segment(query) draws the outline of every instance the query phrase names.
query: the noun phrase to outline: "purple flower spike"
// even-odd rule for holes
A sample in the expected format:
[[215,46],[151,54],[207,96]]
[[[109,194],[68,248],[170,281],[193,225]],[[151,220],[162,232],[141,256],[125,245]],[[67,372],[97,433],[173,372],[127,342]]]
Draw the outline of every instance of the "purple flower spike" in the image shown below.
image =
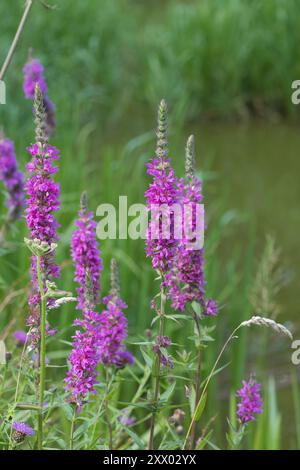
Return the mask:
[[133,364],[134,359],[130,352],[126,350],[124,342],[127,337],[127,320],[122,310],[128,307],[120,298],[118,272],[116,261],[113,259],[111,263],[111,288],[110,295],[102,300],[106,307],[100,316],[100,323],[101,325],[99,338],[100,344],[99,352],[100,354],[100,359],[103,364],[109,366],[115,366],[118,368],[122,368],[129,364]]
[[98,330],[94,326],[94,325],[83,320],[81,325],[85,327],[82,331],[77,330],[73,339],[73,348],[69,358],[69,360],[71,367],[67,374],[65,381],[66,383],[66,390],[70,392],[70,401],[77,404],[78,407],[80,407],[89,393],[95,393],[95,389],[94,387],[97,383],[97,372],[96,370],[99,360],[97,352],[98,340]]
[[263,402],[260,395],[261,385],[255,381],[255,380],[252,376],[249,381],[242,381],[243,387],[236,393],[241,400],[237,407],[237,415],[241,423],[246,423],[255,420],[255,415],[262,413]]
[[24,190],[24,178],[22,173],[18,169],[17,162],[14,149],[14,145],[12,141],[4,138],[0,134],[0,178],[3,182],[7,193],[6,201],[6,205],[8,209],[8,220],[13,221],[21,217],[22,211],[25,203]]
[[93,300],[92,301],[95,306],[100,300],[100,276],[103,266],[96,240],[96,223],[93,219],[93,213],[87,211],[85,198],[84,194],[81,203],[81,207],[78,218],[75,224],[77,228],[72,235],[71,250],[72,257],[75,267],[75,280],[79,286],[77,289],[78,297],[78,309],[85,310],[86,294],[86,286],[85,288],[87,271],[89,272]]
[[[162,100],[159,107],[158,117],[157,144],[156,157],[149,163],[147,163],[147,173],[153,177],[151,184],[145,194],[148,210],[151,211],[151,220],[148,227],[148,231],[146,243],[146,255],[151,258],[153,268],[164,274],[168,271],[176,251],[177,241],[175,240],[174,229],[174,206],[179,200],[179,195],[178,180],[171,165],[168,156],[167,127],[167,106],[166,101]],[[169,229],[166,233],[166,227],[163,227],[164,223],[162,216],[163,207],[169,207],[166,216],[170,225]]]
[[[41,92],[37,86],[35,102],[36,143],[28,148],[28,152],[31,156],[31,160],[27,167],[29,177],[26,183],[27,198],[27,207],[25,210],[27,225],[30,233],[30,239],[37,239],[48,244],[54,243],[58,240],[57,229],[60,226],[56,220],[55,214],[58,210],[60,206],[59,198],[60,194],[59,184],[54,181],[53,177],[58,169],[55,163],[59,158],[59,152],[55,147],[48,145],[48,138],[45,128],[45,110],[43,104],[43,98]],[[27,325],[31,328],[30,337],[33,348],[37,346],[40,338],[40,297],[37,280],[37,275],[36,256],[32,256],[31,265],[31,293],[29,299],[30,314],[27,320]],[[59,267],[55,262],[55,251],[41,257],[41,267],[44,280],[52,280],[59,277],[60,273]],[[47,334],[51,335],[52,331],[47,325]],[[48,303],[52,304],[52,299],[48,299]]]
[[118,367],[124,367],[127,363],[132,364],[133,358],[130,353],[125,351],[125,347],[123,343],[127,336],[127,320],[122,310],[128,307],[120,298],[114,298],[110,295],[102,300],[107,308],[102,313],[100,319],[101,324],[100,335],[100,352],[101,362],[106,365],[114,365]]
[[[44,155],[40,154],[39,145],[35,144],[27,149],[32,158],[31,162],[27,166],[29,174],[29,178],[26,184],[26,188],[28,196],[27,207],[25,210],[27,223],[31,239],[38,239],[46,242],[50,244],[58,240],[57,229],[59,225],[55,218],[55,214],[58,210],[60,205],[59,199],[60,193],[59,184],[53,181],[53,176],[57,171],[57,167],[53,164],[59,157],[59,151],[54,147],[47,144]],[[37,282],[36,257],[32,256],[31,266],[32,280],[32,291],[29,299],[30,313],[26,324],[32,329],[30,334],[33,346],[35,346],[39,340],[39,335],[40,297]],[[41,265],[45,279],[49,280],[58,278],[60,274],[59,266],[55,262],[55,253],[51,252],[50,254],[43,256]]]
[[75,320],[74,325],[81,327],[81,330],[77,330],[73,338],[72,351],[70,355],[69,360],[71,366],[66,378],[66,389],[70,394],[70,401],[76,404],[79,410],[81,408],[89,393],[95,393],[95,386],[97,383],[97,366],[100,359],[99,355],[100,339],[100,315],[94,311],[96,303],[100,301],[100,274],[103,268],[102,262],[96,239],[96,224],[93,219],[93,214],[87,210],[87,205],[86,196],[84,192],[81,199],[81,206],[78,219],[76,222],[77,230],[73,233],[72,240],[72,256],[75,267],[75,279],[79,286],[77,290],[78,294],[78,304],[77,308],[83,311],[83,317]]

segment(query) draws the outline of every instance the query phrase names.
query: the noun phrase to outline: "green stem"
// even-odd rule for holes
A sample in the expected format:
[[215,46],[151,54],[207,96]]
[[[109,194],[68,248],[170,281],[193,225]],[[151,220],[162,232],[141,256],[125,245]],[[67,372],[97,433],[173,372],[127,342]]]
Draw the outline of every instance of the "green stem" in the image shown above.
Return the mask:
[[[161,352],[159,351],[156,358],[156,364],[155,369],[156,373],[154,379],[155,380],[154,385],[154,391],[153,404],[152,402],[153,409],[150,426],[149,444],[148,447],[149,450],[154,450],[154,440],[155,420],[156,416],[159,397],[160,381],[161,356]],[[164,326],[165,304],[165,294],[164,289],[165,288],[161,287],[160,294],[160,309],[159,332],[159,336],[163,336],[164,332]]]
[[[195,400],[194,407],[196,408],[199,399],[200,391],[201,378],[202,358],[202,354],[200,340],[201,342],[201,335],[200,322],[195,312],[194,314],[194,319],[198,337],[198,344],[196,344],[196,346],[198,350],[197,367],[195,379]],[[191,432],[190,447],[192,451],[195,448],[196,444],[196,439],[197,423],[195,422],[194,421]]]
[[41,306],[40,333],[41,337],[40,344],[40,370],[39,393],[39,403],[40,409],[38,413],[38,449],[42,451],[43,441],[43,403],[44,399],[45,379],[45,366],[46,344],[46,298],[45,296],[41,270],[41,257],[37,255],[37,277],[39,290],[41,301],[40,308]]
[[74,434],[75,427],[76,415],[76,407],[74,406],[73,414],[71,423],[70,436],[70,446],[69,444],[70,450],[73,450]]
[[113,432],[111,423],[110,419],[109,406],[108,400],[107,398],[109,394],[110,385],[109,374],[108,370],[106,368],[106,390],[105,394],[106,394],[104,406],[105,406],[105,415],[108,431],[108,444],[109,450],[113,450]]

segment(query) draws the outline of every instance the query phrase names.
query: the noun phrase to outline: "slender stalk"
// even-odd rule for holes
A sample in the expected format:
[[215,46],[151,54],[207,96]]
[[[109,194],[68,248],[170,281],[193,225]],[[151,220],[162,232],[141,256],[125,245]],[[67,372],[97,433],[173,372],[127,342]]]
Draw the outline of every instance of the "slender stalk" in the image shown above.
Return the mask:
[[220,360],[226,348],[229,343],[234,337],[234,336],[239,329],[242,325],[243,324],[239,324],[231,334],[227,340],[222,348],[206,381],[203,389],[194,412],[189,428],[186,435],[183,447],[183,449],[185,449],[189,438],[191,434],[194,425],[198,411],[198,410],[211,379]]
[[97,441],[98,437],[98,436],[95,437],[98,421],[101,415],[102,408],[105,406],[105,396],[104,396],[101,401],[97,412],[97,418],[94,423],[92,435],[90,447],[87,447],[91,450],[92,450]]
[[37,277],[40,295],[41,301],[41,310],[40,332],[41,336],[40,347],[40,370],[39,393],[39,403],[40,409],[38,415],[38,449],[42,451],[43,435],[43,403],[44,399],[45,379],[45,372],[46,338],[46,300],[43,283],[41,269],[41,256],[37,256]]
[[106,370],[106,386],[105,401],[104,405],[105,407],[105,416],[108,429],[108,438],[109,436],[108,442],[109,450],[113,450],[113,435],[109,412],[108,401],[107,397],[109,393],[110,385],[109,374],[107,368]]
[[70,444],[69,446],[70,450],[73,450],[74,436],[75,425],[76,417],[76,407],[74,406],[73,414],[71,423],[70,436]]
[[109,435],[108,444],[109,450],[113,450],[113,435],[112,428],[110,420],[108,404],[108,401],[105,401],[106,419],[107,424],[108,428],[108,437]]
[[[154,450],[154,438],[155,420],[156,416],[159,397],[160,381],[161,356],[161,352],[159,351],[156,358],[156,365],[155,369],[156,371],[154,387],[153,409],[150,426],[149,444],[148,446],[149,450]],[[165,292],[163,287],[161,287],[160,296],[160,309],[159,332],[159,336],[163,336],[164,332],[164,326],[165,304]]]
[[14,38],[7,55],[1,69],[0,74],[0,80],[4,80],[3,79],[8,68],[11,62],[22,33],[24,29],[25,24],[28,17],[33,4],[33,0],[27,0],[23,14]]
[[[105,373],[106,375],[106,389],[98,408],[97,415],[96,414],[97,418],[94,423],[93,430],[91,436],[91,442],[87,449],[93,449],[99,437],[100,436],[95,436],[97,428],[98,421],[102,413],[102,408],[104,413],[106,413],[106,399],[111,390],[111,388],[114,382],[115,378],[115,373],[113,370],[110,379],[109,376],[107,369]],[[111,441],[112,439],[112,431],[111,433]]]
[[[197,404],[199,399],[200,391],[201,378],[202,358],[201,344],[200,343],[201,335],[200,322],[195,312],[194,315],[194,319],[197,332],[198,338],[199,339],[197,347],[198,347],[198,352],[197,367],[195,379],[195,401],[194,408],[196,409]],[[196,445],[196,433],[197,423],[195,422],[194,421],[191,432],[190,447],[192,449],[194,449]]]

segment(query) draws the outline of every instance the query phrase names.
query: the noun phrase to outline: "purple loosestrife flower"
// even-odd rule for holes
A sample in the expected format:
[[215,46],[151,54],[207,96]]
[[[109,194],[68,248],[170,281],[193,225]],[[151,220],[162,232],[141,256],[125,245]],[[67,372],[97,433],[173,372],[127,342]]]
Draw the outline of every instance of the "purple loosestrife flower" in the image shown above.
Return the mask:
[[99,351],[100,355],[100,359],[103,364],[109,366],[115,366],[118,368],[123,368],[127,364],[133,364],[134,359],[130,352],[126,350],[124,342],[127,337],[127,320],[122,310],[128,307],[127,306],[120,297],[118,273],[116,261],[113,259],[111,263],[111,288],[110,295],[103,299],[103,303],[106,305],[106,309],[100,314],[100,322],[101,324],[99,337],[100,345]]
[[241,400],[237,407],[237,416],[241,423],[246,423],[255,420],[255,415],[262,413],[263,402],[260,395],[261,385],[255,381],[255,380],[252,376],[249,381],[242,381],[243,387],[236,393]]
[[96,240],[96,223],[93,219],[93,213],[87,211],[85,194],[83,194],[78,218],[75,224],[77,228],[73,233],[71,244],[71,251],[72,257],[75,267],[75,279],[79,286],[77,289],[78,297],[78,309],[85,310],[86,293],[85,291],[86,275],[87,271],[89,272],[92,289],[93,304],[96,305],[100,300],[100,274],[103,268],[103,266]]
[[50,136],[53,132],[55,128],[55,109],[54,105],[51,101],[47,95],[48,88],[46,82],[44,75],[44,68],[38,59],[32,58],[30,55],[28,60],[23,69],[24,77],[23,88],[26,99],[34,100],[35,92],[35,86],[38,85],[41,91],[43,98],[43,104],[45,109],[46,115],[46,126],[47,134]]
[[[100,337],[99,333],[100,325],[100,315],[91,309],[93,306],[93,291],[90,284],[86,289],[87,300],[86,301],[82,319],[76,319],[73,325],[81,327],[81,330],[76,330],[73,340],[72,351],[69,357],[69,361],[71,366],[68,372],[65,380],[66,384],[66,389],[70,394],[70,401],[80,407],[83,403],[89,393],[95,393],[94,387],[97,383],[97,366],[99,362],[99,357]],[[84,282],[88,285],[88,280]]]
[[[181,191],[181,200],[183,221],[182,226],[183,236],[179,243],[172,268],[166,276],[166,284],[168,288],[168,296],[172,302],[172,307],[177,310],[183,311],[188,303],[195,301],[201,304],[203,314],[209,316],[216,315],[218,310],[216,302],[211,299],[205,300],[204,252],[203,248],[200,249],[194,248],[189,244],[189,237],[191,234],[199,237],[200,234],[196,234],[197,226],[196,217],[202,215],[197,210],[203,199],[201,181],[194,174],[195,157],[194,140],[194,136],[190,136],[187,143],[186,152],[186,183],[183,179],[180,181]],[[185,233],[185,227],[190,227],[192,232],[189,235]],[[184,217],[189,219],[184,221]]]
[[[179,194],[178,181],[168,157],[167,126],[167,106],[166,101],[162,100],[159,107],[158,116],[157,145],[156,156],[151,162],[147,163],[147,173],[153,177],[151,184],[145,194],[148,210],[151,211],[151,220],[149,223],[146,244],[146,255],[152,259],[152,266],[163,275],[168,271],[174,256],[176,250],[177,242],[175,239],[174,229],[175,225],[174,220],[175,215],[173,207],[179,201]],[[163,225],[167,219],[169,226],[169,230]]]
[[95,318],[95,312],[87,312],[86,317],[80,321],[80,326],[82,327],[82,331],[77,330],[73,338],[73,342],[72,351],[69,357],[69,361],[71,365],[70,369],[65,380],[66,384],[66,390],[70,392],[70,401],[80,407],[83,403],[89,393],[95,393],[95,389],[94,387],[97,383],[97,371],[96,369],[99,362],[98,350],[99,344],[99,336],[98,319],[96,319],[96,323],[93,323],[88,320],[88,316],[91,315]]
[[35,433],[34,429],[30,426],[25,423],[21,422],[13,422],[12,427],[13,431],[14,429],[13,438],[14,440],[19,443],[23,442],[27,435],[28,436],[33,436]]
[[8,209],[8,221],[13,221],[20,218],[25,203],[24,190],[24,178],[22,173],[18,169],[14,148],[14,143],[10,140],[3,137],[0,131],[0,178],[3,182],[7,193],[6,201],[6,205]]
[[96,240],[96,224],[92,219],[93,214],[87,211],[87,205],[86,196],[84,192],[81,199],[81,206],[79,214],[79,218],[76,223],[77,228],[72,237],[72,256],[75,267],[75,280],[79,284],[78,293],[78,309],[82,309],[83,317],[75,320],[74,325],[81,327],[81,330],[76,330],[73,340],[73,345],[69,360],[71,366],[66,378],[66,389],[70,394],[70,401],[74,403],[80,408],[89,393],[95,393],[94,387],[97,383],[97,366],[99,362],[100,332],[100,315],[94,311],[96,302],[99,302],[100,294],[100,273],[102,269],[102,262]]
[[[30,233],[30,240],[36,239],[50,245],[58,240],[57,229],[59,225],[56,220],[55,214],[58,210],[60,205],[59,198],[60,193],[59,184],[53,180],[53,175],[57,172],[58,168],[53,163],[59,159],[59,152],[55,147],[48,145],[48,138],[45,129],[45,112],[43,104],[43,98],[40,89],[36,86],[35,111],[36,133],[36,143],[27,149],[32,158],[30,163],[27,166],[29,177],[26,183],[26,188],[28,197],[27,202],[27,208],[25,209],[27,225]],[[30,314],[27,321],[27,325],[31,328],[30,338],[34,348],[37,344],[40,336],[39,332],[40,318],[40,297],[37,280],[37,261],[36,256],[32,256],[31,265],[32,287],[29,300]],[[60,273],[60,269],[55,262],[55,251],[54,250],[42,256],[41,263],[42,272],[44,281],[59,277]],[[47,330],[49,335],[53,334],[55,330],[50,330],[47,325]],[[47,301],[51,305],[52,299]]]

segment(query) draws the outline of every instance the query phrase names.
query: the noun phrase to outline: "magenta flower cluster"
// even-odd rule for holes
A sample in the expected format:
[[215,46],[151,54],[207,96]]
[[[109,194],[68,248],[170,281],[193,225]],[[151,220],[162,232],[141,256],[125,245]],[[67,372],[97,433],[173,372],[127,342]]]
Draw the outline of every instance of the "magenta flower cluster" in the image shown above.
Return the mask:
[[70,392],[71,400],[80,406],[90,392],[95,393],[95,386],[97,382],[97,366],[100,362],[106,366],[113,366],[120,368],[133,363],[133,357],[125,348],[124,341],[127,336],[127,320],[121,309],[128,307],[119,297],[118,276],[116,262],[112,260],[111,269],[112,285],[111,294],[102,300],[106,308],[100,314],[95,311],[95,306],[100,302],[100,276],[103,266],[96,238],[96,224],[93,218],[93,212],[88,212],[85,192],[81,200],[81,206],[78,219],[75,223],[77,227],[72,236],[71,247],[71,253],[75,268],[75,280],[79,287],[77,288],[78,300],[77,308],[81,310],[84,318],[75,320],[75,325],[81,327],[81,331],[77,330],[73,339],[73,348],[69,360],[71,366],[66,379],[66,389]]
[[[146,255],[151,258],[153,268],[159,271],[161,275],[167,273],[170,267],[177,249],[177,241],[175,238],[175,232],[173,207],[179,200],[180,196],[178,180],[171,165],[168,156],[167,129],[167,106],[164,100],[160,103],[158,114],[158,121],[156,157],[146,164],[147,168],[147,173],[153,178],[145,194],[148,211],[151,212],[151,219],[148,226],[148,230],[146,242]],[[164,230],[163,222],[164,216],[171,221],[169,230],[167,236]]]
[[[177,243],[174,236],[174,226],[170,226],[170,237],[165,237],[162,221],[164,215],[163,210],[158,210],[158,206],[162,207],[165,203],[165,218],[173,217],[171,206],[177,203],[179,198],[178,181],[173,169],[170,164],[170,159],[165,159],[163,156],[159,158],[155,158],[149,163],[147,163],[147,173],[154,178],[145,194],[148,209],[152,214],[148,229],[148,234],[146,242],[146,252],[147,256],[151,257],[153,268],[165,274],[170,267],[176,251],[176,247]],[[158,226],[157,234],[154,231]]]
[[258,384],[252,376],[249,381],[242,381],[243,386],[241,388],[237,393],[238,397],[240,398],[240,402],[237,407],[237,414],[238,418],[241,423],[246,423],[255,420],[255,415],[262,413],[263,402],[260,394],[261,386],[259,383]]
[[58,226],[54,213],[58,211],[60,205],[59,200],[59,196],[60,192],[58,183],[54,182],[52,177],[59,169],[53,163],[59,159],[59,150],[52,146],[47,145],[44,155],[41,153],[38,145],[34,144],[27,149],[32,158],[31,162],[26,166],[30,176],[27,182],[26,187],[29,198],[28,201],[28,207],[26,210],[26,219],[32,238],[37,238],[42,241],[53,242],[58,239],[56,231]]
[[18,169],[18,167],[14,149],[14,145],[12,141],[6,138],[2,139],[0,135],[0,180],[3,181],[6,192],[7,192],[6,205],[8,209],[8,220],[13,221],[20,218],[25,203],[24,190],[24,178],[22,173]]
[[83,312],[83,318],[75,320],[74,325],[82,328],[77,330],[73,339],[73,347],[69,358],[70,366],[66,379],[66,389],[70,394],[70,400],[80,406],[82,405],[90,392],[95,393],[95,386],[97,382],[97,366],[100,362],[106,366],[113,366],[120,368],[133,363],[133,357],[125,348],[124,341],[127,336],[127,320],[122,311],[127,306],[118,296],[118,278],[116,262],[112,261],[111,269],[112,283],[111,295],[102,300],[106,308],[100,314],[95,311],[95,306],[100,300],[100,276],[103,266],[96,239],[96,224],[93,218],[93,213],[87,210],[86,197],[83,193],[78,220],[74,223],[77,227],[72,236],[71,247],[71,253],[75,268],[75,279],[77,283],[78,303],[77,308]]
[[[27,223],[31,239],[37,239],[50,244],[58,240],[57,229],[59,225],[55,218],[55,214],[58,210],[60,205],[59,199],[60,193],[59,184],[53,180],[53,175],[57,172],[57,168],[53,163],[59,159],[59,151],[53,146],[47,145],[44,152],[41,152],[38,144],[34,144],[27,149],[32,158],[30,163],[27,166],[29,177],[26,184],[27,196],[28,194],[27,207],[25,210]],[[33,346],[35,347],[39,341],[40,307],[40,296],[37,283],[36,260],[36,256],[32,256],[31,268],[32,282],[32,287],[29,299],[30,314],[27,321],[27,325],[31,328],[30,338]],[[55,251],[43,256],[41,265],[44,279],[47,280],[58,278],[60,274],[59,266],[55,262]],[[56,332],[47,327],[49,336]]]
[[71,366],[68,372],[65,380],[66,384],[66,389],[70,394],[70,401],[74,403],[78,406],[81,406],[89,393],[95,393],[95,386],[97,383],[97,366],[99,362],[99,356],[98,352],[99,346],[99,313],[89,310],[84,313],[84,318],[81,320],[76,320],[74,324],[81,327],[82,330],[76,330],[73,340],[72,350],[69,357],[69,361]]
[[24,77],[23,88],[26,99],[34,100],[35,92],[35,86],[39,85],[41,91],[43,96],[43,105],[45,109],[46,115],[47,134],[50,136],[53,132],[55,128],[55,106],[49,98],[47,94],[48,89],[44,75],[44,68],[38,59],[30,57],[28,62],[25,65],[23,69]]
[[94,387],[97,383],[97,373],[96,369],[99,362],[100,330],[100,315],[95,311],[95,306],[100,300],[100,274],[103,268],[102,262],[96,239],[96,224],[93,219],[93,213],[87,211],[86,207],[82,207],[79,213],[78,219],[75,223],[77,229],[73,233],[71,243],[71,253],[75,268],[75,279],[79,286],[77,289],[78,297],[77,296],[78,303],[77,308],[83,312],[83,319],[75,319],[74,326],[81,326],[81,330],[76,330],[73,340],[73,345],[69,360],[71,366],[67,374],[66,381],[66,388],[70,393],[70,400],[80,406],[83,402],[85,398],[90,392],[95,393]]
[[[172,306],[175,310],[184,311],[188,303],[195,301],[201,305],[202,313],[207,316],[215,316],[218,312],[218,308],[216,302],[212,299],[205,299],[205,284],[206,284],[204,272],[204,249],[194,249],[189,246],[190,240],[188,235],[184,233],[184,227],[187,226],[191,227],[191,233],[196,235],[196,215],[197,205],[201,203],[203,199],[202,192],[202,184],[200,180],[194,176],[187,177],[186,183],[183,179],[180,181],[181,193],[182,219],[182,238],[178,243],[177,250],[173,260],[172,267],[166,276],[166,284],[168,288],[168,296],[171,300]],[[184,218],[192,219],[187,221]]]
[[[192,249],[188,244],[190,234],[185,233],[184,227],[191,227],[193,235],[196,230],[196,207],[203,201],[201,181],[194,174],[194,141],[192,135],[188,141],[186,154],[187,166],[186,182],[184,179],[178,180],[168,158],[167,125],[167,107],[164,99],[159,106],[156,157],[147,166],[147,173],[153,177],[149,187],[145,194],[148,209],[151,213],[146,242],[146,250],[147,256],[151,257],[153,267],[160,273],[163,278],[162,286],[166,288],[167,295],[171,302],[174,309],[182,311],[186,308],[187,304],[195,301],[200,304],[204,315],[213,316],[217,314],[218,310],[216,302],[212,299],[205,300],[204,249]],[[163,225],[169,224],[168,231]],[[156,237],[152,237],[155,229]],[[178,237],[178,227],[181,229]],[[188,222],[185,218],[191,218]],[[168,214],[164,214],[167,210]]]
[[134,360],[130,352],[125,349],[124,341],[127,336],[127,319],[123,313],[123,309],[127,308],[127,305],[117,295],[110,295],[103,299],[103,303],[106,305],[106,309],[100,314],[100,325],[101,325],[99,337],[100,349],[99,347],[100,359],[104,365],[113,365],[118,368],[122,368],[127,364],[133,364]]
[[77,230],[74,231],[72,236],[71,251],[72,257],[75,267],[75,280],[79,287],[77,288],[78,298],[78,309],[85,310],[86,294],[86,280],[87,272],[90,277],[92,300],[93,305],[99,304],[100,298],[100,274],[103,268],[103,266],[96,240],[96,223],[93,219],[93,212],[81,211],[80,210],[78,219],[75,223]]

